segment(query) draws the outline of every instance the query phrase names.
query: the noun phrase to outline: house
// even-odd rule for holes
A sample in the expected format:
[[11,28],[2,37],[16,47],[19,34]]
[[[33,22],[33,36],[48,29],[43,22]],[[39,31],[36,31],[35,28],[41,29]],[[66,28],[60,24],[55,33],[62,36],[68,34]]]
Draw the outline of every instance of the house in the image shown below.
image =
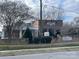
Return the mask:
[[[12,33],[12,39],[21,39],[25,31],[28,26],[31,28],[31,24],[32,20],[27,20],[25,21],[20,21],[15,23],[15,26],[13,26]],[[2,39],[8,39],[8,35],[7,28],[6,27],[8,26],[4,26],[3,29],[3,34]]]

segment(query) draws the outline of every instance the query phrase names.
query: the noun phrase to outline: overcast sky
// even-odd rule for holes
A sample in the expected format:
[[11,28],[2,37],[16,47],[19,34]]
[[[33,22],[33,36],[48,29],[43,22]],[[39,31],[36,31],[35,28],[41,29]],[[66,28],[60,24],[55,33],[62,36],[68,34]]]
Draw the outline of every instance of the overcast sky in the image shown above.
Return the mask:
[[[65,12],[64,15],[65,13],[64,20],[64,21],[68,21],[68,22],[73,20],[75,16],[76,17],[79,16],[79,0],[41,0],[43,1],[43,5],[53,6],[58,7],[59,7],[60,4],[61,8],[63,8]],[[34,11],[35,9],[35,12],[39,10],[37,10],[39,6],[39,0],[25,0],[26,4],[33,8]]]

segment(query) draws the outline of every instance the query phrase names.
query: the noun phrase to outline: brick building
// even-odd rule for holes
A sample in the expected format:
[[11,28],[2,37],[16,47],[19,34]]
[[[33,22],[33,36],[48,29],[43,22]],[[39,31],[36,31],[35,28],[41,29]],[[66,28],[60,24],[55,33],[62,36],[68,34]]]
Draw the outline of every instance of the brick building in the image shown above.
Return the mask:
[[33,32],[34,36],[43,36],[43,32],[47,30],[50,30],[55,32],[56,30],[60,30],[60,32],[63,25],[63,21],[61,20],[36,20],[38,21],[33,21],[32,23],[32,27],[37,29],[37,31]]

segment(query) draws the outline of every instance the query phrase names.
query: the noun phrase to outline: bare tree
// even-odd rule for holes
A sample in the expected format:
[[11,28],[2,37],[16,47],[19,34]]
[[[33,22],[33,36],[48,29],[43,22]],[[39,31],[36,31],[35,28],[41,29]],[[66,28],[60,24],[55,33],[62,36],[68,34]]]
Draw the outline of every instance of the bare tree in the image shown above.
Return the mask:
[[12,33],[12,29],[14,28],[16,22],[18,22],[20,20],[25,20],[31,16],[28,14],[28,13],[30,9],[26,4],[19,2],[5,1],[6,2],[1,2],[0,5],[0,23],[4,25],[5,26],[6,26],[8,37],[8,39],[11,39],[12,34],[11,36]]
[[73,22],[75,26],[75,27],[79,27],[79,17],[75,17]]
[[72,26],[73,25],[66,22],[63,24],[62,30],[62,34],[65,35],[69,34],[69,30],[73,28]]

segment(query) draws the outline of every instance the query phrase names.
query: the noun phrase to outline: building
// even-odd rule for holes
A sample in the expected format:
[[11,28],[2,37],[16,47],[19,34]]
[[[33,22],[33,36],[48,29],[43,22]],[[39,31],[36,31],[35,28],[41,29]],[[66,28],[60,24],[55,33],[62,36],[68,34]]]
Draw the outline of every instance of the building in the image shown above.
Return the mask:
[[[21,39],[23,37],[23,35],[28,25],[31,28],[31,23],[32,21],[29,21],[27,20],[26,22],[17,22],[17,23],[16,22],[14,27],[12,27],[13,29],[12,29],[12,39]],[[3,27],[3,36],[2,36],[2,39],[8,39],[8,32],[7,32],[7,26],[5,26]],[[28,21],[28,22],[27,22]]]
[[49,30],[56,32],[54,31],[59,30],[61,31],[61,29],[63,25],[63,21],[61,20],[37,20],[32,22],[32,27],[36,29],[35,33],[34,31],[34,36],[43,36],[44,31]]
[[[25,21],[21,23],[16,23],[16,25],[14,29],[13,28],[12,37],[14,39],[18,39],[23,38],[23,36],[27,27],[28,26],[32,31],[33,37],[43,36],[44,31],[49,30],[51,30],[55,32],[57,30],[61,30],[63,23],[63,21],[61,20],[29,20],[31,21],[28,20],[26,21]],[[3,30],[4,32],[4,39],[7,39],[7,36],[6,25]]]

